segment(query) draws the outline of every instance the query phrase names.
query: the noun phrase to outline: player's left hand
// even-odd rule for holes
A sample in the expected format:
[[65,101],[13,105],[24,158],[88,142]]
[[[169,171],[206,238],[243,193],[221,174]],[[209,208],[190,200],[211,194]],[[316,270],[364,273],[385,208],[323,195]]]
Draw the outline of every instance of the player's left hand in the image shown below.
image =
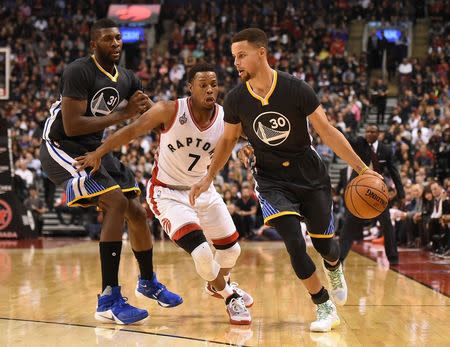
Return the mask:
[[196,199],[204,192],[208,190],[213,180],[210,176],[206,175],[197,183],[192,186],[189,193],[189,199],[191,206],[194,206],[195,204]]
[[91,174],[95,173],[100,168],[101,162],[101,156],[97,154],[97,152],[93,151],[95,152],[89,152],[84,155],[85,156],[80,156],[74,159],[76,160],[73,165],[77,168],[77,172],[83,171],[87,168],[92,167],[92,169],[89,174]]

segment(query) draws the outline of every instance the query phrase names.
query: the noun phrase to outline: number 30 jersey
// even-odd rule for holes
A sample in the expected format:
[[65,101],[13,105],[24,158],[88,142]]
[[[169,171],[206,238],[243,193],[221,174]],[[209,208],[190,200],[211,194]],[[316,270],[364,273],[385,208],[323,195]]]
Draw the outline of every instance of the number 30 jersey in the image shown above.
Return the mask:
[[155,161],[152,177],[152,181],[156,184],[187,188],[200,180],[206,173],[216,146],[224,130],[224,117],[223,108],[216,103],[214,112],[209,124],[203,128],[196,123],[192,110],[190,97],[176,100],[176,111],[171,123],[167,128],[161,132],[158,155]]

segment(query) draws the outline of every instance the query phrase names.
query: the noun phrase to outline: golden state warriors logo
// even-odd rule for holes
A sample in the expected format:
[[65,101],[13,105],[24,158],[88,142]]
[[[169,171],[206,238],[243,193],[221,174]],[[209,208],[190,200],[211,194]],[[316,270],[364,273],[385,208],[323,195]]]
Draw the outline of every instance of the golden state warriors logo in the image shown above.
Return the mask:
[[115,88],[111,87],[105,87],[98,91],[97,92],[92,99],[90,105],[91,111],[94,116],[104,116],[110,114],[117,106],[119,102],[119,92]]
[[290,133],[291,127],[289,120],[283,115],[277,112],[270,111],[262,113],[256,117],[253,123],[253,129],[256,134],[261,141],[270,146],[276,146],[284,142],[288,137]]

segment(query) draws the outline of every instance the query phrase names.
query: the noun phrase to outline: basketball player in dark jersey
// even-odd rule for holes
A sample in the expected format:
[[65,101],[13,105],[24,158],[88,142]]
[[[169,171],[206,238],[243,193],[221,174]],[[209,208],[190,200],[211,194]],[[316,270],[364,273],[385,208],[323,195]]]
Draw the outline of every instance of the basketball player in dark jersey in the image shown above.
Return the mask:
[[40,155],[43,169],[53,182],[66,187],[68,206],[97,206],[104,212],[99,248],[100,252],[102,279],[102,293],[99,297],[95,316],[98,320],[123,324],[130,324],[145,319],[149,312],[129,305],[121,295],[118,283],[118,276],[124,221],[127,221],[131,244],[140,269],[136,292],[158,301],[161,306],[172,307],[182,303],[181,297],[169,291],[158,281],[153,271],[153,257],[151,237],[145,209],[141,205],[137,197],[140,192],[131,170],[110,154],[103,158],[101,168],[91,175],[89,170],[77,171],[73,164],[75,158],[100,146],[104,129],[139,115],[151,107],[151,101],[142,91],[141,83],[132,72],[116,65],[119,61],[122,47],[120,31],[115,23],[107,18],[96,22],[91,29],[91,47],[93,55],[76,60],[67,66],[62,75],[59,88],[60,98],[51,106],[50,115],[45,124]]
[[344,136],[328,122],[327,118],[314,91],[304,82],[286,73],[271,69],[267,61],[268,42],[265,33],[259,29],[251,28],[237,33],[232,40],[232,56],[242,82],[228,93],[224,101],[225,123],[224,133],[216,148],[215,153],[207,175],[190,189],[190,202],[195,205],[195,199],[209,187],[214,177],[225,164],[242,132],[246,135],[253,148],[256,161],[254,172],[256,187],[265,222],[275,227],[283,239],[296,274],[306,287],[317,307],[317,319],[309,326],[312,331],[329,331],[340,323],[335,307],[327,291],[322,285],[313,262],[306,252],[306,245],[301,232],[299,217],[303,215],[314,246],[324,259],[324,268],[331,287],[331,295],[336,304],[343,305],[347,299],[347,289],[339,258],[339,245],[334,239],[334,226],[330,180],[325,165],[312,147],[308,128],[310,123],[325,143],[359,173],[379,175],[368,168],[354,152]]

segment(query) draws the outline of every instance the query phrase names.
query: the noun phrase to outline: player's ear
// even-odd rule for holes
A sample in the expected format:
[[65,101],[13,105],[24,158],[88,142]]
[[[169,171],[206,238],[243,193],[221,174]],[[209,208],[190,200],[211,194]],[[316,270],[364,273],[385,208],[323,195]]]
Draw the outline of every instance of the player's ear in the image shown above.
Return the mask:
[[188,82],[187,83],[188,89],[190,93],[191,94],[192,94],[192,90],[193,86],[192,83]]
[[265,57],[267,52],[265,48],[264,47],[260,47],[259,50],[259,55],[263,57]]

